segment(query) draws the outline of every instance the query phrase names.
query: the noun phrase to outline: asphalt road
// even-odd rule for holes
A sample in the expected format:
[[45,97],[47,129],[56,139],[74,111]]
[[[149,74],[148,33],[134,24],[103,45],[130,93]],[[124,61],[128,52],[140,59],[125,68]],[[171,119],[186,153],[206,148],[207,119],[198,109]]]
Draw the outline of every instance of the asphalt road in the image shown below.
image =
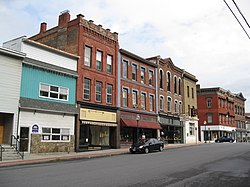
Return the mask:
[[144,186],[148,187],[155,186],[172,186],[177,187],[181,186],[194,187],[198,186],[203,187],[250,187],[250,143],[238,143],[234,144],[226,143],[221,144],[205,144],[197,146],[187,147],[175,149],[167,149],[162,152],[157,152],[146,154],[130,154],[92,159],[79,160],[32,165],[10,167],[4,168],[0,168],[0,187],[12,187],[44,186],[48,187],[53,186],[97,186],[95,187],[105,186],[109,187],[114,186]]

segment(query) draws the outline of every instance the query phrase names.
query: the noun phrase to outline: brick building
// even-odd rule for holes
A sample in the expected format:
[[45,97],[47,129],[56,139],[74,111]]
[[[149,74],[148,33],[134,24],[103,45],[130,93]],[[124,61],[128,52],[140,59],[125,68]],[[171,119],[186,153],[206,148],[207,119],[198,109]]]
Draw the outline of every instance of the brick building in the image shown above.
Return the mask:
[[151,62],[130,52],[123,49],[120,49],[119,67],[118,74],[119,79],[118,84],[118,93],[120,96],[118,101],[119,111],[120,132],[121,138],[121,144],[127,144],[133,142],[142,137],[143,134],[145,138],[155,137],[154,138],[159,137],[159,131],[161,128],[157,120],[157,113],[158,109],[157,98],[157,64]]
[[200,138],[199,136],[200,141],[213,141],[218,138],[222,136],[230,136],[235,137],[236,128],[234,107],[235,105],[235,94],[234,94],[227,90],[225,90],[219,87],[211,88],[200,88],[198,84],[197,89],[197,94],[198,112],[199,124]]
[[117,56],[119,51],[118,36],[117,32],[112,33],[109,29],[105,29],[100,25],[94,24],[92,20],[86,21],[83,15],[79,14],[76,19],[70,20],[70,15],[68,11],[63,11],[59,17],[58,25],[48,30],[47,29],[47,23],[41,23],[40,33],[30,38],[31,39],[59,49],[79,56],[78,66],[77,70],[78,74],[76,99],[77,97],[77,106],[79,110],[79,114],[77,117],[75,130],[76,142],[76,151],[85,150],[107,148],[115,148],[119,147],[119,139],[118,141],[119,130],[117,126],[117,84]]
[[159,104],[158,106],[159,122],[162,128],[161,133],[161,138],[164,139],[170,143],[183,143],[183,124],[180,120],[180,116],[183,112],[183,88],[182,83],[183,85],[182,76],[183,70],[174,65],[170,58],[163,59],[159,56],[155,56],[157,57],[153,57],[146,59],[148,60],[157,64],[158,64],[158,98]]

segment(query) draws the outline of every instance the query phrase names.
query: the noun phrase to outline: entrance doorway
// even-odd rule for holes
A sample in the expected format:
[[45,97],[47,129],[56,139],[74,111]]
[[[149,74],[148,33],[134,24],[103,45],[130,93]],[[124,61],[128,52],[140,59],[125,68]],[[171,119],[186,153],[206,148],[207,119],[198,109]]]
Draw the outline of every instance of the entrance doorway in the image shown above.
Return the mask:
[[20,151],[26,152],[28,151],[29,139],[29,127],[21,127],[20,130]]
[[4,126],[1,126],[0,124],[0,144],[3,144],[3,138]]

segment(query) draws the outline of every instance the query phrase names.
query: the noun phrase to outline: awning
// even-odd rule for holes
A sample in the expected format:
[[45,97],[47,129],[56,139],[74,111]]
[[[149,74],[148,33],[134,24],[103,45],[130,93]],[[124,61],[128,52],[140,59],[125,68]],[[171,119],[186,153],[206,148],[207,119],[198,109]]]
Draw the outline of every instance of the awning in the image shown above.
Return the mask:
[[[138,128],[156,129],[161,129],[161,125],[160,127],[159,123],[155,122],[145,121],[139,120],[138,123]],[[134,119],[125,118],[121,118],[121,126],[128,127],[135,127],[136,129],[137,125],[137,121]]]
[[82,121],[82,124],[89,125],[105,126],[113,127],[117,127],[117,124],[115,123],[105,123],[101,122],[87,121]]

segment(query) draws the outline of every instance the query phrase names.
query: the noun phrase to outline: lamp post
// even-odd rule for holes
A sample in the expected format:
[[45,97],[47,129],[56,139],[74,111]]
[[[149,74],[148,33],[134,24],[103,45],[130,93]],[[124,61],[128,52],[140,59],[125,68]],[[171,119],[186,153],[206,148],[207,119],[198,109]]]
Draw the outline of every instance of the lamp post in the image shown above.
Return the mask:
[[205,127],[204,135],[205,143],[207,143],[206,130],[206,125],[207,123],[205,119],[204,122],[205,123],[203,123]]
[[137,123],[136,136],[136,142],[138,139],[138,124],[140,119],[140,115],[138,114],[137,113],[136,119]]

